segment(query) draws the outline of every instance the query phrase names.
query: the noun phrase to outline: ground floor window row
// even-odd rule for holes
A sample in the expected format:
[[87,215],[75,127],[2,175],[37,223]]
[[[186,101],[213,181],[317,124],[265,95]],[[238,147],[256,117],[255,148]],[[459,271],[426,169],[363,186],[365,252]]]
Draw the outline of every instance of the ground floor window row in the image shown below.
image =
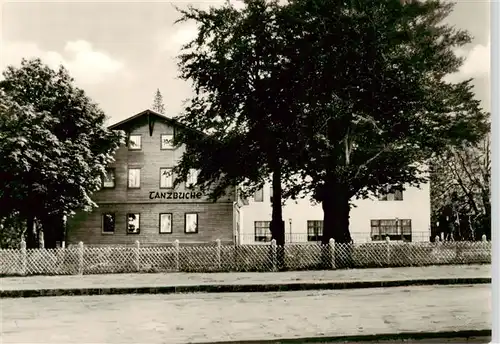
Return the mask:
[[[387,236],[391,240],[412,241],[412,226],[411,219],[376,219],[370,220],[371,230],[371,241],[379,241],[386,240]],[[254,221],[254,241],[261,242],[266,242],[271,241],[272,236],[270,230],[270,221]],[[321,241],[323,236],[323,220],[307,220],[307,241],[315,242],[316,241]]]
[[[126,227],[125,229],[127,234],[140,234],[141,226],[141,213],[128,213],[126,216]],[[114,234],[116,229],[116,214],[112,212],[102,213],[102,218],[101,225],[103,234]],[[159,213],[159,234],[171,234],[173,231],[173,213]],[[189,234],[194,233],[198,233],[198,213],[184,213],[184,232]]]

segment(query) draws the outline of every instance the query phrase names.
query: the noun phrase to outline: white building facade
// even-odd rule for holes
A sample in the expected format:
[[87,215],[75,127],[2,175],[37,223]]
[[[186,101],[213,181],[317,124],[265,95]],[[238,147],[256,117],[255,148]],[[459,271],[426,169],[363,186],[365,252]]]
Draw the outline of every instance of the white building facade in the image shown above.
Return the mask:
[[[396,190],[379,199],[375,198],[355,201],[355,205],[350,212],[350,230],[353,241],[357,243],[375,242],[386,240],[387,235],[391,240],[417,242],[430,241],[430,225],[431,213],[429,184],[423,184],[420,188],[408,187],[404,190]],[[272,190],[269,184],[262,189],[256,192],[253,197],[249,197],[239,210],[239,219],[235,235],[237,244],[247,244],[268,243],[271,239],[271,234],[269,228],[272,210],[271,205],[271,196]],[[323,212],[321,204],[314,204],[307,198],[295,200],[287,200],[283,208],[283,218],[285,222],[285,243],[315,243],[321,240],[323,220]]]

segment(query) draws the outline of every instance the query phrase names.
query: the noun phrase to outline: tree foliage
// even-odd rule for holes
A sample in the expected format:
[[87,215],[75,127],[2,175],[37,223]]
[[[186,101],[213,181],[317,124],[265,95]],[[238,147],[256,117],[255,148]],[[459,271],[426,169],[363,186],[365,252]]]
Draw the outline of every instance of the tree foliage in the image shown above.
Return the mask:
[[0,249],[19,249],[21,240],[26,229],[26,224],[16,211],[7,215],[0,217]]
[[491,235],[491,163],[490,138],[486,137],[477,143],[464,145],[460,147],[451,147],[432,161],[431,196],[432,213],[434,222],[438,222],[445,233],[451,226],[454,230],[453,235],[455,239],[479,239],[484,233],[489,239]]
[[330,1],[297,0],[291,2],[290,9],[296,24],[289,29],[299,37],[289,49],[297,53],[292,57],[301,62],[296,64],[295,77],[302,80],[303,92],[296,93],[303,103],[298,111],[303,117],[300,136],[306,139],[304,165],[301,172],[306,183],[296,186],[302,189],[307,188],[322,205],[325,213],[323,241],[333,238],[340,242],[349,242],[349,201],[355,198],[366,198],[383,192],[390,186],[404,185],[417,186],[428,180],[427,167],[430,158],[450,146],[456,146],[466,142],[476,142],[488,131],[487,114],[481,109],[479,101],[475,97],[470,79],[455,84],[445,81],[445,76],[458,70],[463,60],[455,55],[454,50],[470,42],[469,34],[441,22],[452,10],[453,4],[440,1],[367,1],[350,3]]
[[273,188],[273,214],[271,224],[271,233],[280,246],[284,243],[284,228],[281,212],[281,188],[282,180],[289,177],[292,171],[291,165],[296,154],[291,144],[296,137],[296,133],[293,129],[294,117],[290,112],[288,94],[283,94],[283,84],[290,74],[282,68],[281,62],[286,46],[282,30],[280,8],[275,2],[257,1],[245,1],[246,7],[239,11],[229,5],[207,11],[192,8],[182,12],[181,21],[194,20],[199,27],[198,36],[185,47],[179,63],[182,78],[193,82],[195,93],[179,120],[188,127],[207,134],[200,136],[196,131],[185,131],[176,136],[178,141],[187,144],[188,149],[176,171],[184,177],[192,167],[199,169],[198,185],[211,191],[211,195],[215,200],[230,186],[241,185],[248,193],[261,186],[272,176]]
[[[108,130],[104,124],[106,115],[85,95],[84,91],[74,86],[73,80],[62,66],[57,72],[49,68],[38,59],[22,61],[20,68],[9,66],[3,73],[4,79],[0,83],[0,164],[3,168],[0,172],[0,201],[2,205],[2,217],[17,211],[23,218],[28,220],[28,228],[32,228],[31,224],[35,217],[44,222],[54,222],[49,218],[72,214],[77,209],[89,210],[96,206],[90,197],[93,192],[99,189],[106,165],[113,160],[113,154],[123,140],[123,133]],[[51,233],[51,229],[44,227],[45,244],[52,246],[61,238],[61,233]]]
[[198,36],[186,47],[180,63],[182,78],[193,81],[196,93],[181,119],[188,125],[211,135],[197,145],[192,137],[180,137],[192,145],[191,151],[182,162],[180,170],[188,171],[189,166],[202,167],[202,182],[224,181],[228,183],[260,180],[273,170],[273,157],[277,157],[286,179],[299,173],[301,178],[287,183],[284,197],[294,197],[304,190],[321,203],[324,210],[324,243],[331,238],[343,243],[350,242],[349,219],[351,200],[381,193],[391,186],[416,186],[428,181],[427,165],[432,157],[450,147],[479,141],[488,130],[487,115],[482,109],[472,90],[471,80],[454,83],[446,81],[445,76],[458,70],[463,62],[453,51],[471,41],[468,33],[443,23],[454,5],[440,0],[404,2],[397,0],[346,2],[322,0],[292,0],[282,5],[262,0],[246,0],[244,10],[237,11],[228,6],[207,11],[193,9],[183,12],[183,20],[194,20],[198,26]]
[[152,106],[152,110],[158,113],[163,114],[165,113],[165,106],[163,101],[163,97],[159,89],[157,89]]

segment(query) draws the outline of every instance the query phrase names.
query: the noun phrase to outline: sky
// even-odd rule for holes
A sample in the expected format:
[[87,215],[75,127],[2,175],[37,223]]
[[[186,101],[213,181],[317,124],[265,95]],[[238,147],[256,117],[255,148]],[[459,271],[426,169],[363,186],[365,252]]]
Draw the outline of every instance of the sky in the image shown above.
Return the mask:
[[[191,2],[187,0],[172,2],[150,2],[104,1],[82,2],[72,1],[32,2],[0,0],[1,5],[0,60],[0,71],[8,65],[19,65],[21,58],[39,57],[52,68],[62,64],[67,68],[77,84],[102,108],[109,118],[109,124],[115,123],[151,107],[156,89],[160,90],[163,95],[167,116],[175,116],[183,109],[183,101],[192,95],[190,83],[179,79],[176,57],[180,52],[181,45],[194,37],[195,29],[192,23],[173,24],[180,17],[175,7],[185,8],[189,5],[200,7],[221,6],[224,0]],[[446,21],[458,28],[468,30],[473,37],[473,42],[456,52],[467,59],[459,73],[449,77],[453,79],[474,78],[475,91],[485,110],[490,111],[490,10],[488,1],[476,0],[458,1],[454,11]],[[237,0],[232,0],[238,6]]]

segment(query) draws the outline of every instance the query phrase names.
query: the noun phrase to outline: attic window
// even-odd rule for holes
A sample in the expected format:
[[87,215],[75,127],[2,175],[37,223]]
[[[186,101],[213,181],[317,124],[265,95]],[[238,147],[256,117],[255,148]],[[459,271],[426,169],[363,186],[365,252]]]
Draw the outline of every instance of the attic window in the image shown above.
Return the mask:
[[174,149],[173,143],[174,135],[172,134],[162,134],[161,137],[161,149],[164,150]]
[[391,187],[388,187],[386,192],[383,193],[379,198],[380,201],[402,201],[403,199],[403,187],[401,186],[395,186]]
[[141,143],[141,135],[130,135],[128,143],[128,149],[131,150],[141,150],[142,146]]

